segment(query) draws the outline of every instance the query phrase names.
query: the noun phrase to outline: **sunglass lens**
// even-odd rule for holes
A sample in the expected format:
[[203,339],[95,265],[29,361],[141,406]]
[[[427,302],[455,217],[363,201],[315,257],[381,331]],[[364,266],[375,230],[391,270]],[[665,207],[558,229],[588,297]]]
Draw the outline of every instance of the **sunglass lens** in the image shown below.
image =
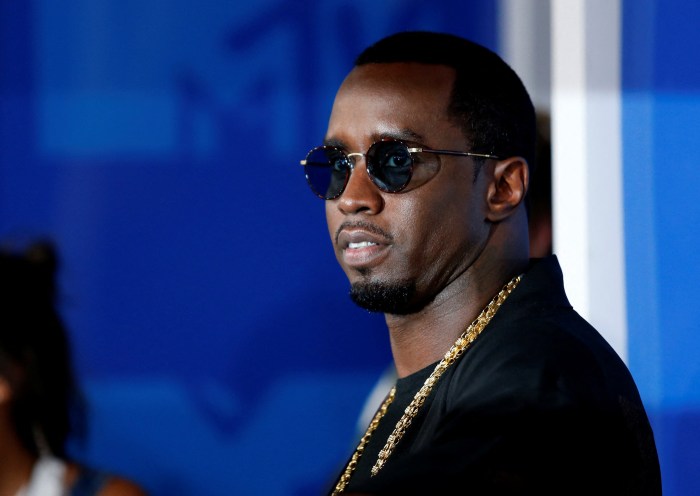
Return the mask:
[[378,187],[383,190],[389,192],[398,192],[405,188],[411,178],[413,161],[406,145],[400,142],[392,141],[379,141],[372,146],[368,152],[368,163],[373,180]]
[[313,192],[318,196],[325,199],[331,199],[339,197],[346,185],[350,169],[347,157],[342,151],[334,147],[328,147],[324,146],[313,149],[307,156],[304,168],[307,181]]

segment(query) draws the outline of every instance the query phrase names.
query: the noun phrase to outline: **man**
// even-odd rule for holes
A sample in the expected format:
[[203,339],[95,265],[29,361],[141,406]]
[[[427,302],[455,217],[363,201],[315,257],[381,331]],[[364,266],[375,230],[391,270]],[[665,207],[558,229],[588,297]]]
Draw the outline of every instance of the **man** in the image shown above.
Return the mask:
[[659,466],[652,432],[634,381],[625,365],[596,330],[573,311],[564,293],[561,271],[555,256],[530,261],[525,201],[535,143],[535,116],[531,100],[517,75],[492,51],[453,35],[409,31],[387,37],[364,51],[339,89],[333,105],[324,146],[313,149],[302,162],[311,190],[325,200],[328,228],[337,259],[349,279],[352,299],[363,308],[384,313],[398,380],[369,425],[357,449],[330,490],[334,494],[661,494]]

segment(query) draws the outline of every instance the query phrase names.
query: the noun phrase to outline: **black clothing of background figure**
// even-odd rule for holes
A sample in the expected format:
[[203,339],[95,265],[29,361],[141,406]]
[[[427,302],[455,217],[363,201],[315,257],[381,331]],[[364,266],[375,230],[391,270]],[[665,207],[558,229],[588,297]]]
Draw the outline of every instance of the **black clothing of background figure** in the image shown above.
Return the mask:
[[534,263],[530,258],[526,197],[535,156],[535,112],[529,96],[517,75],[494,52],[457,36],[426,32],[407,32],[389,36],[363,51],[336,94],[323,147],[314,148],[302,162],[312,192],[324,199],[328,228],[335,255],[350,282],[350,296],[361,308],[384,313],[397,377],[396,395],[389,395],[332,490],[333,494],[430,494],[457,491],[475,495],[512,494],[661,494],[659,466],[651,428],[630,372],[604,339],[569,306],[556,256]]

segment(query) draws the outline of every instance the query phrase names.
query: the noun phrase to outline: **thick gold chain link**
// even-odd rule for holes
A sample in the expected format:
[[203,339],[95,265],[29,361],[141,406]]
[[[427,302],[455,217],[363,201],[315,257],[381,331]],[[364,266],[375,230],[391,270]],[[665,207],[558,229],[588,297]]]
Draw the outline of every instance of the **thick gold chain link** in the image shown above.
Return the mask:
[[[490,321],[502,304],[522,279],[520,275],[509,281],[459,337],[437,365],[403,413],[379,454],[377,460],[371,470],[372,476],[376,475],[385,464],[429,395],[437,381],[450,366],[463,354],[479,335]],[[369,439],[394,399],[396,390],[394,386],[389,393],[367,428],[354,453],[334,489],[332,496],[338,495],[343,492],[353,473]]]

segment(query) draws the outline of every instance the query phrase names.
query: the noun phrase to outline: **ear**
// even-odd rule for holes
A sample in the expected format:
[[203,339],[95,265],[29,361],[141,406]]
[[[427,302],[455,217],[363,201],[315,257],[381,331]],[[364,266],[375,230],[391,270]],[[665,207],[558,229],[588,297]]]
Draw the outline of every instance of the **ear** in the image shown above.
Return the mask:
[[487,219],[492,222],[499,222],[510,216],[524,200],[529,182],[529,168],[526,160],[521,157],[512,157],[507,159],[498,161],[495,165],[487,193],[487,202],[488,208]]

